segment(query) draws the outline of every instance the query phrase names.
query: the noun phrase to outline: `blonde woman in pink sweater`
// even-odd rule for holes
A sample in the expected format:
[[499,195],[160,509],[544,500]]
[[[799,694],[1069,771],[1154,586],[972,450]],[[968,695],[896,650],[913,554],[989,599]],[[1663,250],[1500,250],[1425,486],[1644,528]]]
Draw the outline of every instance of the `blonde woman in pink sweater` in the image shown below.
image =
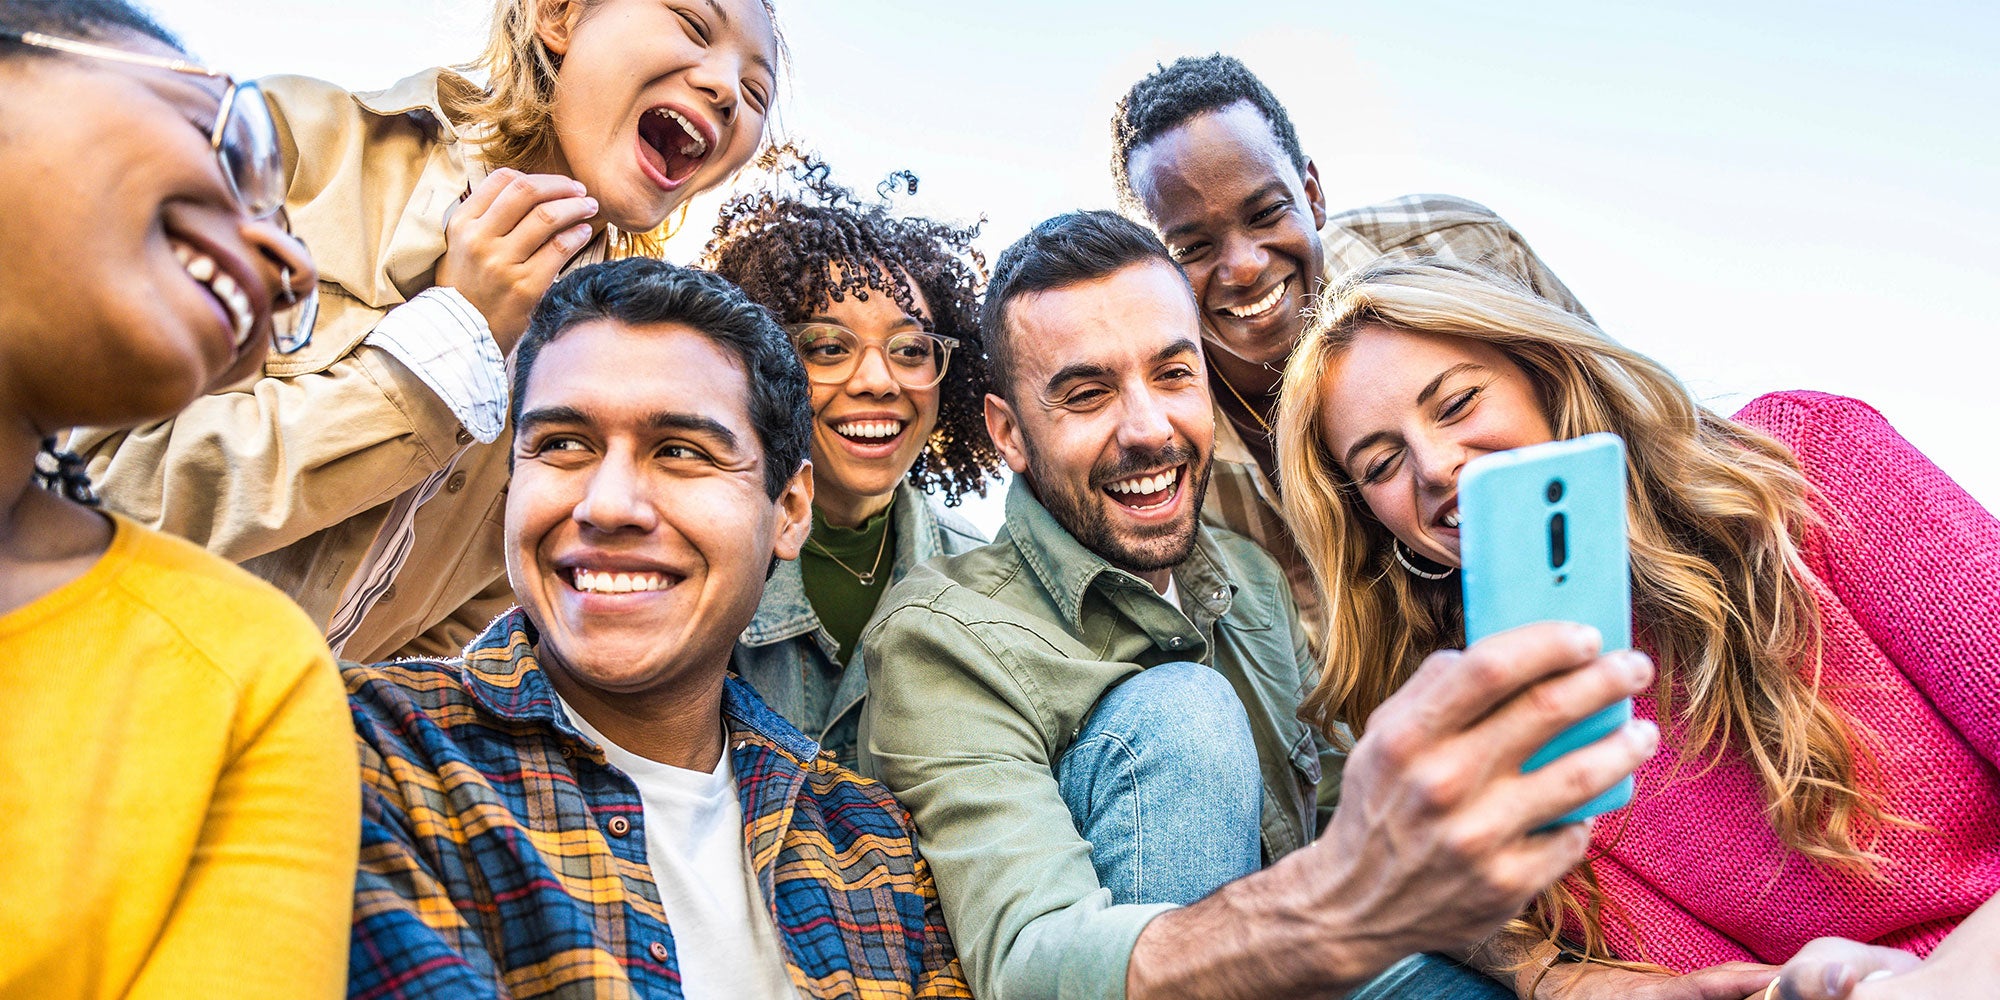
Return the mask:
[[1301,711],[1328,731],[1364,731],[1369,716],[1432,650],[1462,645],[1456,481],[1464,462],[1483,453],[1607,430],[1627,441],[1635,642],[1658,663],[1657,686],[1634,710],[1661,725],[1663,753],[1639,770],[1633,804],[1595,821],[1592,857],[1471,958],[1525,996],[1735,998],[1767,989],[1772,971],[1816,937],[1834,936],[1925,956],[2000,885],[2000,523],[1862,402],[1812,392],[1772,393],[1727,419],[1700,407],[1672,374],[1581,320],[1486,272],[1451,263],[1378,262],[1334,287],[1286,373],[1277,433],[1284,507],[1330,607],[1323,676]]

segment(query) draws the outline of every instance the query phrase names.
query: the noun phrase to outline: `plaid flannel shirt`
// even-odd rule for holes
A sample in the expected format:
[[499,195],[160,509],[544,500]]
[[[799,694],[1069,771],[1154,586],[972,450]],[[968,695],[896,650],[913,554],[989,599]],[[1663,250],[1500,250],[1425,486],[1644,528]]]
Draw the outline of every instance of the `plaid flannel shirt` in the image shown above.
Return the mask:
[[[1486,207],[1462,198],[1420,193],[1331,215],[1320,234],[1326,260],[1325,287],[1329,288],[1343,276],[1383,256],[1443,258],[1481,264],[1511,276],[1548,301],[1587,320],[1590,314],[1509,223]],[[1286,573],[1303,624],[1315,651],[1322,640],[1325,621],[1323,606],[1305,560],[1281,518],[1277,491],[1227,415],[1216,402],[1213,470],[1204,506],[1204,519],[1250,538],[1269,553]]]
[[[599,747],[571,727],[534,655],[534,628],[518,608],[495,621],[461,659],[342,665],[362,759],[363,827],[351,946],[349,993],[351,998],[558,998],[566,1000],[682,997],[675,947],[647,861],[642,802],[632,780],[608,765]],[[908,815],[880,785],[840,768],[733,677],[727,681],[723,709],[744,818],[748,856],[778,930],[795,987],[808,997],[970,997],[943,921],[930,870],[914,849]]]

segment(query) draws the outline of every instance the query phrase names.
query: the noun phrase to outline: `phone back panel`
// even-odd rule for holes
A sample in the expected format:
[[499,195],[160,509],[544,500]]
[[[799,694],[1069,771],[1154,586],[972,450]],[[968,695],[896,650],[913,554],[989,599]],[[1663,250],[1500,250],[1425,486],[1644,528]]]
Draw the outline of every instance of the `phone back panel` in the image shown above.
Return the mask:
[[[1542,621],[1575,621],[1599,629],[1606,653],[1630,648],[1630,578],[1626,520],[1624,446],[1616,435],[1603,433],[1481,456],[1468,464],[1459,481],[1460,541],[1467,645],[1504,630]],[[1523,764],[1527,772],[1616,731],[1631,717],[1631,700],[1623,699],[1560,734]],[[1622,807],[1631,799],[1630,778],[1560,820],[1574,821]],[[1561,533],[1553,526],[1560,515]]]

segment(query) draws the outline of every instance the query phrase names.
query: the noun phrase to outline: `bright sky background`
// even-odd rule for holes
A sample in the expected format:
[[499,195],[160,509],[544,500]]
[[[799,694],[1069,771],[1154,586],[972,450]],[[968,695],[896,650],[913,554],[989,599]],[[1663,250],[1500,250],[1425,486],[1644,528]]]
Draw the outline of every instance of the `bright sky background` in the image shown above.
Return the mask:
[[[1045,216],[1076,208],[1111,207],[1108,122],[1114,100],[1160,61],[1219,50],[1241,57],[1289,107],[1335,210],[1425,190],[1480,200],[1511,220],[1613,336],[1661,360],[1725,413],[1760,391],[1810,387],[1866,398],[1985,504],[2000,509],[2000,366],[1995,341],[2000,275],[2000,5],[1988,0],[1690,2],[1433,0],[1427,3],[1014,0],[1008,3],[777,0],[794,61],[778,122],[789,135],[822,152],[847,184],[866,191],[891,170],[909,168],[923,179],[909,210],[963,221],[985,216],[989,257]],[[424,66],[467,60],[480,49],[489,4],[477,0],[155,0],[154,8],[205,60],[243,76],[297,71],[361,89],[380,87]],[[718,199],[698,201],[672,259],[695,257]],[[997,502],[971,511],[991,529]]]

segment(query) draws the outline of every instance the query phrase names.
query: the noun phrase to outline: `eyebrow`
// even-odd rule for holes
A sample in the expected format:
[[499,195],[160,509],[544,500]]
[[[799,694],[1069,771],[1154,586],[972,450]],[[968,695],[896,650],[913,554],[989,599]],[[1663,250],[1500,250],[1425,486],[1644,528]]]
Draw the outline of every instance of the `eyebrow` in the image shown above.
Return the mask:
[[[702,415],[668,411],[651,414],[646,421],[648,428],[655,430],[677,430],[709,437],[728,450],[735,451],[739,446],[739,438],[727,426],[712,418]],[[559,405],[532,409],[524,412],[516,422],[517,436],[545,425],[590,425],[593,421],[585,412],[575,407]]]
[[[732,18],[717,0],[704,0],[716,18],[725,26],[729,26],[732,22]],[[771,62],[760,52],[752,52],[751,59],[768,74],[775,77],[776,72]]]
[[[1069,381],[1107,376],[1111,371],[1110,367],[1090,362],[1078,362],[1062,367],[1045,382],[1044,395],[1053,395],[1056,389]],[[1149,363],[1156,366],[1186,353],[1199,353],[1199,345],[1191,339],[1183,337],[1167,345],[1153,355]]]
[[[1274,193],[1285,192],[1287,187],[1282,179],[1274,178],[1252,192],[1240,201],[1238,207],[1239,211],[1250,207],[1268,198]],[[1201,227],[1199,222],[1188,222],[1167,231],[1163,234],[1163,240],[1169,242]]]
[[[1424,386],[1416,397],[1416,403],[1420,406],[1429,402],[1448,379],[1461,373],[1484,370],[1483,366],[1470,362],[1463,362],[1445,369]],[[1342,466],[1351,470],[1355,456],[1361,451],[1393,436],[1387,431],[1379,431],[1364,437],[1351,446],[1341,458]]]
[[[821,313],[808,316],[806,322],[836,326],[859,333],[838,319],[826,314]],[[908,327],[924,329],[924,325],[922,321],[904,312],[901,320],[890,324],[889,328],[893,330]]]

